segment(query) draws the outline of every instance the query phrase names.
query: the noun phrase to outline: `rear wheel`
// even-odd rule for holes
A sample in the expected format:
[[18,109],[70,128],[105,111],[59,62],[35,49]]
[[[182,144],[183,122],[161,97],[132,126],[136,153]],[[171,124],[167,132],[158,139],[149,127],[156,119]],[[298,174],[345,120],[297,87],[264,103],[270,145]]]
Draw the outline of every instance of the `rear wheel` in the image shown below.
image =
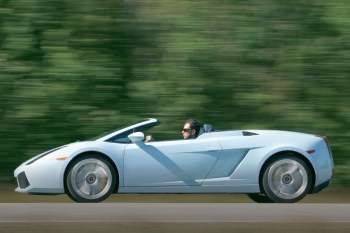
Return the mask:
[[272,160],[268,165],[264,171],[262,179],[262,183],[264,192],[267,198],[274,202],[290,203],[299,201],[308,193],[311,187],[311,180],[312,175],[310,170],[307,165],[303,160],[296,157],[288,156],[285,156]]
[[97,155],[87,155],[79,158],[72,162],[68,168],[69,169],[65,180],[66,184],[66,191],[70,198],[77,202],[99,202],[104,200],[109,197],[111,193],[115,190],[117,177],[114,168],[110,162],[102,157]]

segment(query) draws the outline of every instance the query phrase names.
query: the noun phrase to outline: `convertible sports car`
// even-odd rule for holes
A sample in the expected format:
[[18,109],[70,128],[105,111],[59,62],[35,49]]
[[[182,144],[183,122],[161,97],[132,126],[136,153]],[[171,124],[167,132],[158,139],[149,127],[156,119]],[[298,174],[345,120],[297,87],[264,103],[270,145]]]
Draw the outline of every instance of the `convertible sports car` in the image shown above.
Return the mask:
[[333,174],[333,160],[330,148],[324,138],[319,136],[294,132],[267,130],[248,130],[218,131],[201,134],[197,139],[144,142],[144,131],[159,124],[158,119],[149,119],[90,141],[76,142],[53,149],[38,155],[20,165],[14,173],[18,183],[17,192],[37,194],[55,194],[66,193],[76,202],[98,202],[103,200],[113,193],[247,193],[255,202],[295,202],[301,199],[308,193],[318,192],[329,184]]

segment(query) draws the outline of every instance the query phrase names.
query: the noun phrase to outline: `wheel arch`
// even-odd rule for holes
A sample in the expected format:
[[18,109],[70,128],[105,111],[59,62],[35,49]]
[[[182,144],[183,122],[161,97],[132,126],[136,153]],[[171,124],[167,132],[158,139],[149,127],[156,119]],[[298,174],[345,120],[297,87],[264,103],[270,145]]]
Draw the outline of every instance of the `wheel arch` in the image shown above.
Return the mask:
[[294,150],[283,150],[274,153],[267,158],[264,162],[259,172],[259,186],[261,193],[264,193],[265,192],[263,188],[262,182],[263,174],[266,168],[270,163],[272,161],[281,156],[285,156],[286,155],[298,158],[304,161],[308,167],[311,172],[312,175],[311,180],[311,187],[309,192],[310,192],[314,189],[316,178],[316,173],[314,168],[312,164],[308,158],[304,155],[301,153]]
[[118,191],[119,186],[120,182],[120,177],[117,165],[115,163],[108,155],[99,151],[91,150],[89,151],[85,151],[78,154],[72,159],[69,162],[65,168],[63,176],[63,182],[64,192],[66,193],[67,188],[66,185],[66,178],[68,174],[69,169],[72,163],[76,160],[84,156],[89,155],[96,155],[101,157],[102,158],[107,160],[113,167],[116,173],[116,187],[114,191],[114,193],[117,193]]

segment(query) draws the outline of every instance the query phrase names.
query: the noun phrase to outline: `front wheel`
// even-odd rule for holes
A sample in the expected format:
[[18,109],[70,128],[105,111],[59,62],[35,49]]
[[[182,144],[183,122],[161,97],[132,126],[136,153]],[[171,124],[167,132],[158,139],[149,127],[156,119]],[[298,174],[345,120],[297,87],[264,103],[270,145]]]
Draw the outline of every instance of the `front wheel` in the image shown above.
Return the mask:
[[116,184],[116,172],[110,162],[100,156],[92,155],[87,155],[79,158],[72,162],[68,168],[69,169],[65,180],[66,184],[66,191],[70,198],[77,202],[99,202],[104,200],[109,197],[111,193],[115,190]]
[[264,193],[271,201],[276,202],[287,203],[291,203],[296,202],[302,199],[309,191],[311,187],[311,180],[312,175],[310,170],[306,163],[302,160],[296,157],[288,156],[284,156],[271,161],[266,168],[263,173],[262,182]]

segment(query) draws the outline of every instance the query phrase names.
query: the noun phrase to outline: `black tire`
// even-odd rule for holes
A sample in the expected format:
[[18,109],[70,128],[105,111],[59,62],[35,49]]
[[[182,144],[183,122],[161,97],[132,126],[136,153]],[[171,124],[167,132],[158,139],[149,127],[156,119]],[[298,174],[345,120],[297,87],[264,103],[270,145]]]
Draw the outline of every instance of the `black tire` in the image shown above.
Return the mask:
[[312,186],[312,174],[309,168],[305,162],[301,159],[293,156],[288,155],[286,156],[281,156],[270,161],[266,167],[263,173],[262,182],[263,189],[265,194],[267,198],[276,203],[293,203],[298,201],[305,197],[305,196],[310,190]]
[[[117,173],[114,167],[108,160],[97,154],[88,154],[88,155],[79,157],[71,162],[67,168],[67,174],[65,178],[65,190],[67,194],[70,198],[76,202],[100,202],[106,199],[113,193],[116,188],[117,184]],[[94,169],[91,168],[94,166]]]
[[271,199],[270,199],[265,195],[262,193],[251,193],[247,194],[248,197],[255,202],[260,203],[272,203]]

